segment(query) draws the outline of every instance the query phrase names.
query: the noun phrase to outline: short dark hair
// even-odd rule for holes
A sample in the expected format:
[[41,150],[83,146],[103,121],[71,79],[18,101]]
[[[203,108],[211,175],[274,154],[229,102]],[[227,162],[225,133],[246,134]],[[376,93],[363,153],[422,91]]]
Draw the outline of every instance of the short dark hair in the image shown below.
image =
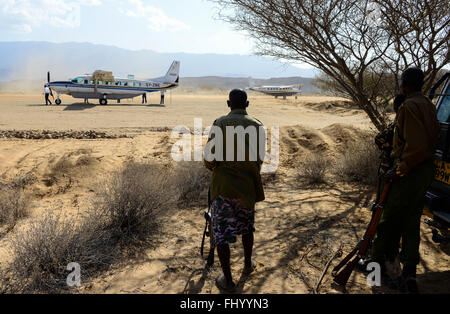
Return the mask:
[[402,105],[406,98],[404,95],[400,94],[396,96],[394,100],[393,107],[394,107],[394,111],[397,112],[400,106]]
[[245,109],[247,106],[247,94],[244,90],[240,89],[235,89],[230,92],[229,97],[229,105],[231,108],[238,109]]
[[411,67],[404,71],[401,77],[402,83],[402,85],[408,86],[412,88],[413,90],[417,91],[421,90],[424,84],[424,74],[422,70],[420,68],[416,67]]

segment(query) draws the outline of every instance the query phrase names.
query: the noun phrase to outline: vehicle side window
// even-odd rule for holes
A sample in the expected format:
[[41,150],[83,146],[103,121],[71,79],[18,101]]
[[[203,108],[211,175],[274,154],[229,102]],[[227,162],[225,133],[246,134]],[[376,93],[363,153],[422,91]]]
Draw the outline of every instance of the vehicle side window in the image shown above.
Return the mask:
[[103,85],[103,81],[100,81],[99,79],[98,84],[99,85]]
[[128,82],[126,82],[125,81],[124,86],[128,86]]
[[444,95],[442,101],[440,104],[438,111],[438,120],[441,122],[450,122],[450,85],[449,83],[445,92],[444,91],[445,97]]
[[116,81],[115,84],[116,86],[120,86],[121,84],[121,82]]
[[94,82],[95,81],[91,80],[90,79],[89,84],[94,84]]
[[84,84],[88,84],[88,80],[84,80]]

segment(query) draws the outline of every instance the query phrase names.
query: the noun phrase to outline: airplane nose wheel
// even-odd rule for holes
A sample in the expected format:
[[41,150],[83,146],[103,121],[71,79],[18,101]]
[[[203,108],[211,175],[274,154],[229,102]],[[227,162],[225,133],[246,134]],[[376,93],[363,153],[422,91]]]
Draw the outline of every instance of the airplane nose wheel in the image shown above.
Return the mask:
[[107,100],[105,99],[100,99],[100,105],[107,105]]
[[61,100],[60,99],[56,99],[55,101],[56,105],[60,106],[59,105],[61,104]]

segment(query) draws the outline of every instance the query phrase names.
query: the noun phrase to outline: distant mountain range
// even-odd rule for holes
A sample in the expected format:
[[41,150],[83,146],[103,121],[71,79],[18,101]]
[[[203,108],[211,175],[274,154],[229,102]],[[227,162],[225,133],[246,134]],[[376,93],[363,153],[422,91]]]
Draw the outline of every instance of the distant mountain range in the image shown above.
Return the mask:
[[181,60],[181,77],[202,77],[209,76],[232,77],[251,77],[266,79],[274,77],[314,77],[317,71],[309,68],[300,68],[264,57],[240,55],[206,54],[174,53],[160,53],[149,50],[133,51],[110,46],[85,43],[17,42],[0,42],[0,81],[11,80],[30,80],[45,79],[47,70],[52,72],[52,80],[64,80],[80,74],[91,73],[98,69],[113,71],[116,76],[124,76],[132,73],[137,77],[146,78],[157,77],[165,74],[173,60]]
[[81,74],[90,73],[98,69],[113,71],[116,76],[124,77],[132,73],[138,78],[146,79],[161,76],[165,74],[173,60],[181,60],[181,71],[180,88],[193,91],[200,90],[242,88],[249,87],[249,76],[253,77],[256,85],[281,85],[304,84],[303,92],[308,93],[318,92],[311,83],[312,77],[316,76],[317,70],[300,68],[264,57],[239,55],[172,53],[160,53],[148,50],[134,51],[109,46],[86,43],[67,43],[59,44],[44,42],[0,42],[0,92],[17,92],[40,91],[46,79],[46,72],[51,71],[51,80],[66,80]]

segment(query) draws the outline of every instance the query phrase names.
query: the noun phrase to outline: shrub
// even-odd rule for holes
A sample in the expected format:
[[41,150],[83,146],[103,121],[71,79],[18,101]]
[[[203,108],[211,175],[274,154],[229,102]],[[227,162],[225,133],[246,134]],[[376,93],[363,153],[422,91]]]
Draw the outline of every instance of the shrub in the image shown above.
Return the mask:
[[118,259],[125,249],[135,252],[133,248],[158,232],[158,220],[175,202],[179,194],[173,184],[173,169],[163,165],[148,163],[139,163],[132,161],[125,164],[123,168],[111,175],[101,188],[90,210],[82,217],[68,218],[59,213],[49,213],[39,220],[34,222],[11,240],[13,261],[0,272],[0,293],[37,292],[56,293],[68,290],[66,282],[68,274],[67,264],[74,262],[81,266],[81,280],[85,281],[107,268]]
[[58,213],[50,212],[39,220],[31,223],[27,229],[16,235],[11,240],[11,246],[14,259],[2,272],[0,279],[0,292],[13,293],[58,293],[69,289],[66,282],[69,272],[67,268],[69,263],[76,262],[81,266],[81,280],[84,281],[90,278],[95,274],[107,268],[113,262],[116,252],[114,246],[115,242],[109,230],[103,227],[102,221],[93,211],[86,217],[77,222],[72,221]]
[[27,215],[29,207],[29,199],[25,194],[20,186],[16,185],[0,185],[0,226],[7,225],[8,229],[11,230],[19,219],[24,217]]
[[180,162],[175,166],[174,185],[178,193],[178,201],[181,206],[190,207],[198,206],[206,203],[208,191],[211,179],[211,172],[205,168],[202,162]]
[[318,184],[326,182],[326,175],[330,166],[330,161],[321,154],[310,154],[305,158],[298,175],[300,179],[306,179],[309,184]]
[[375,144],[368,140],[351,144],[345,152],[341,159],[338,162],[337,169],[337,173],[344,181],[362,183],[370,185],[376,184],[377,178],[377,171],[379,163],[379,151]]
[[122,243],[130,243],[143,240],[149,235],[157,231],[157,218],[171,207],[174,203],[177,193],[172,183],[171,176],[172,170],[166,166],[154,163],[140,163],[132,161],[124,165],[121,170],[113,174],[102,188],[95,205],[97,212],[106,219],[108,226],[107,228],[111,230],[116,238]]

